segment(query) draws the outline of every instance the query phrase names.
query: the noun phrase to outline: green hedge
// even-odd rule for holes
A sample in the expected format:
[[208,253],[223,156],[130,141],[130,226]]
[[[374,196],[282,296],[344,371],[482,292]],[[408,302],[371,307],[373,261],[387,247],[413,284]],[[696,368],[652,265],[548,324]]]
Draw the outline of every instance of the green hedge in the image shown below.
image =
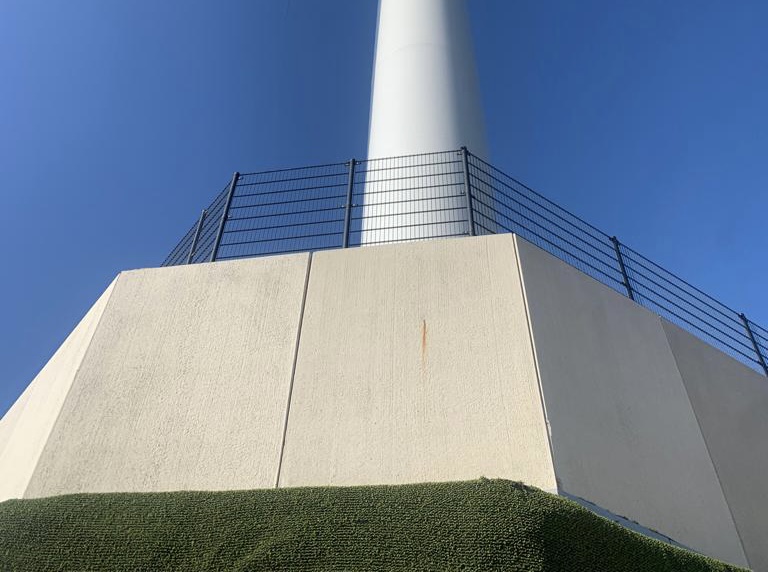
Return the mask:
[[341,488],[308,488],[248,491],[123,494],[81,494],[30,500],[12,500],[0,504],[0,570],[44,571],[49,570],[94,570],[275,571],[279,570],[344,571],[493,571],[717,571],[737,569],[636,534],[591,513],[575,503],[514,482],[484,479],[473,482]]

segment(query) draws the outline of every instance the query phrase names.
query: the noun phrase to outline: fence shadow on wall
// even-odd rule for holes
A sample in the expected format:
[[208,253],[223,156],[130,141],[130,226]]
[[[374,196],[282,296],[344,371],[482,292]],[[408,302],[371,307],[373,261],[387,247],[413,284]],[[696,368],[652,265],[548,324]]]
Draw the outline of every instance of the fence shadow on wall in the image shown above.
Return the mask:
[[511,232],[522,237],[652,311],[678,325],[768,377],[768,331],[632,249],[464,149],[381,159],[361,160],[251,173],[235,173],[227,186],[222,189],[163,262],[164,266],[417,240]]

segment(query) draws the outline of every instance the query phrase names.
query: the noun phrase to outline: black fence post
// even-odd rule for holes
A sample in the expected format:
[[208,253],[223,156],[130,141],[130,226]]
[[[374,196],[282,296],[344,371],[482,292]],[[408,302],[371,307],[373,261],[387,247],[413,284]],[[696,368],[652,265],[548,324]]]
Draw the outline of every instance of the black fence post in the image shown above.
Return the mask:
[[460,150],[462,157],[466,198],[467,219],[469,227],[469,235],[472,236],[476,235],[472,197],[472,192],[470,176],[469,161],[469,152],[466,146],[462,146]]
[[746,330],[748,336],[752,343],[754,349],[757,356],[758,362],[761,366],[766,376],[768,376],[768,366],[763,355],[762,354],[761,349],[755,337],[749,324],[749,321],[744,313],[740,313],[739,316],[743,323]]
[[620,243],[616,236],[612,236],[610,239],[614,246],[616,256],[623,279],[623,283],[627,291],[628,296],[631,300],[635,301],[634,293],[629,280],[622,254],[620,248]]
[[217,257],[222,238],[226,221],[230,208],[237,182],[240,176],[240,172],[235,172],[232,178],[220,222],[212,249],[210,260],[210,262],[214,262]]
[[347,193],[345,208],[345,213],[343,235],[343,243],[342,248],[349,248],[349,242],[351,219],[351,214],[354,188],[356,160],[353,157],[349,162],[349,173]]
[[202,227],[204,223],[207,211],[203,209],[198,222],[194,236],[188,255],[186,264],[191,264],[194,255],[197,247],[198,242]]

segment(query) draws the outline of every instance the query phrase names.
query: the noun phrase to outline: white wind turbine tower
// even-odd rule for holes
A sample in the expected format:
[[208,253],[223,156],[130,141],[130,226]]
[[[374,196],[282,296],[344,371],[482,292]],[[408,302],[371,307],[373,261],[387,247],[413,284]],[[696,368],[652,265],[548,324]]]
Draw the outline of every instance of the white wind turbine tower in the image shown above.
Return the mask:
[[367,244],[385,241],[410,240],[463,234],[468,229],[463,209],[467,199],[456,195],[464,175],[455,175],[456,168],[423,164],[438,162],[435,157],[380,161],[384,158],[456,150],[465,145],[473,154],[487,158],[487,142],[467,9],[465,0],[380,0],[379,8],[373,78],[368,152],[369,162],[367,166],[361,242]]

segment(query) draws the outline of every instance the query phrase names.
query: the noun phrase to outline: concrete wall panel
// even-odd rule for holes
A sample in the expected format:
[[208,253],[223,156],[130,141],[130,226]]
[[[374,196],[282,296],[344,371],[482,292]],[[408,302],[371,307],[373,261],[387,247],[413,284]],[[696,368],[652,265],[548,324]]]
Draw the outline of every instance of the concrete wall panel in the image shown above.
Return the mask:
[[768,494],[765,489],[768,476],[768,379],[673,324],[663,319],[662,323],[700,426],[744,546],[751,567],[758,572],[768,572]]
[[309,256],[297,255],[125,272],[119,276],[111,301],[27,490],[27,497],[79,492],[243,489],[274,486]]
[[518,237],[517,242],[545,403],[550,424],[555,469],[560,488],[662,533],[691,548],[737,564],[746,564],[738,535],[659,318],[623,296]]
[[500,236],[432,241],[316,253],[313,260],[301,336],[280,486],[394,483],[458,480],[484,476],[517,479],[552,491],[555,485],[512,236]]
[[28,387],[0,423],[0,501],[12,498],[21,498],[26,490],[39,459],[75,378],[78,369],[88,349],[114,288],[114,281],[100,297]]
[[[33,381],[17,399],[0,420],[0,458],[2,458],[3,452],[10,441],[17,423],[21,417],[31,394],[34,390],[35,385]],[[1,473],[3,468],[0,468]]]

